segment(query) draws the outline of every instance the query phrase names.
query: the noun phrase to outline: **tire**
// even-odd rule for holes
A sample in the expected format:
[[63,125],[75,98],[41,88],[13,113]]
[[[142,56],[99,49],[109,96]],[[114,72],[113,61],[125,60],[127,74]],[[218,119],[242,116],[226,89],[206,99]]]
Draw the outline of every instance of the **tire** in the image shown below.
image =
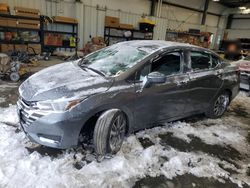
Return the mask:
[[230,96],[228,92],[222,92],[224,93],[220,93],[213,102],[206,113],[204,114],[208,117],[214,119],[221,117],[225,112],[226,111],[228,106],[230,102]]
[[10,80],[14,82],[16,82],[20,79],[20,75],[16,72],[12,72],[11,74],[10,72]]
[[103,156],[107,154],[113,154],[117,153],[120,149],[125,136],[127,123],[125,115],[120,110],[116,109],[110,109],[112,110],[105,111],[98,119],[95,126],[94,133],[93,138],[94,136],[94,142],[95,152],[99,155]]

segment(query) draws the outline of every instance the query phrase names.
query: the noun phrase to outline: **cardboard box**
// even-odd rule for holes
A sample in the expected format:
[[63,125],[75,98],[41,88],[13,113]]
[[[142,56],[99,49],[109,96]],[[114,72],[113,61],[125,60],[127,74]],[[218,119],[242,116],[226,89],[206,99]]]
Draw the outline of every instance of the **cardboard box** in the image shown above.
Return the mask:
[[0,11],[3,12],[8,12],[9,10],[8,5],[5,3],[0,3]]
[[14,50],[14,45],[10,44],[1,44],[0,47],[1,52],[4,53],[8,53],[10,51]]
[[62,36],[61,34],[55,34],[49,33],[45,35],[44,42],[45,45],[57,46],[61,46],[63,45],[63,41]]
[[0,26],[11,27],[16,27],[16,21],[17,23],[16,19],[6,18],[0,18]]
[[4,14],[9,15],[11,13],[8,11],[0,11],[0,14]]
[[41,54],[41,45],[39,44],[28,44],[28,54],[35,54],[33,53],[37,54]]
[[20,51],[24,52],[27,51],[27,45],[21,44],[16,44],[18,45],[14,45],[14,47],[16,51]]
[[97,37],[93,37],[91,40],[92,43],[95,44],[99,45],[100,44],[104,43],[104,38],[99,36]]
[[17,22],[17,23],[16,27],[21,28],[26,28],[35,29],[39,29],[40,27],[40,21],[36,20],[19,19],[18,19]]
[[123,29],[127,29],[130,30],[134,29],[134,26],[130,24],[124,24],[120,23],[119,27]]
[[16,27],[17,23],[17,20],[15,19],[8,19],[7,21],[8,27]]
[[19,16],[24,16],[28,17],[39,18],[40,16],[40,10],[36,9],[27,8],[23,7],[14,7],[15,14]]
[[119,18],[115,17],[106,16],[105,19],[105,26],[112,27],[120,28],[119,27],[120,24],[119,23]]
[[53,17],[54,22],[70,23],[72,23],[77,24],[78,22],[76,19],[68,17],[56,16]]
[[5,18],[1,18],[0,16],[0,26],[6,26],[7,27],[8,26],[7,19]]

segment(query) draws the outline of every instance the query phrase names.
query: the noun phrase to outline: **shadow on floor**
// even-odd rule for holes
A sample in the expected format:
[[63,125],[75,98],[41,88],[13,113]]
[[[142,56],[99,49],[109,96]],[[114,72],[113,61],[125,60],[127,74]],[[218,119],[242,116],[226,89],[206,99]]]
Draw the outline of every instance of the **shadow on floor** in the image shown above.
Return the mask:
[[25,148],[27,149],[29,153],[33,153],[35,151],[42,155],[43,156],[49,156],[53,158],[55,158],[59,155],[63,153],[64,150],[52,148],[44,146],[39,146],[35,147],[31,147],[33,148],[27,147]]
[[[135,188],[195,188],[238,188],[238,185],[233,183],[229,180],[225,179],[225,183],[219,182],[219,181],[212,178],[198,177],[194,176],[190,174],[183,174],[185,175],[178,176],[172,179],[173,180],[168,179],[164,176],[152,177],[146,177],[136,182],[136,184],[132,187]],[[248,186],[243,184],[243,188],[247,188]]]
[[228,145],[224,146],[218,145],[212,145],[205,143],[199,138],[193,135],[188,135],[188,136],[191,140],[189,143],[182,139],[173,136],[173,133],[169,132],[165,133],[167,134],[162,134],[158,136],[161,138],[161,144],[163,145],[167,145],[184,152],[199,151],[209,154],[209,155],[218,157],[220,159],[234,164],[234,160],[238,160],[242,158],[241,154],[235,149]]

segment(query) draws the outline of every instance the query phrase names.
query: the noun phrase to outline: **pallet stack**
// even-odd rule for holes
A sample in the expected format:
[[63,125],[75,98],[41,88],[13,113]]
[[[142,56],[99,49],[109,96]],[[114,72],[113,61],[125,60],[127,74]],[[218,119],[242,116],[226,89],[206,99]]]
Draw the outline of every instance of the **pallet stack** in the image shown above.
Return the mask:
[[14,7],[14,9],[15,15],[20,16],[35,18],[39,18],[40,16],[40,10],[36,9],[27,8],[21,7]]
[[[0,16],[0,26],[2,29],[0,32],[0,39],[1,43],[0,48],[1,52],[5,53],[9,52],[13,50],[22,51],[26,51],[32,48],[36,53],[41,53],[41,48],[39,32],[40,28],[40,11],[37,9],[33,9],[21,7],[14,7],[14,15],[6,15],[6,10],[9,11],[8,5],[1,3],[0,6],[0,13],[3,16]],[[5,14],[2,13],[5,11]]]
[[33,18],[37,18],[37,20],[31,19],[17,19],[17,27],[20,28],[38,29],[40,28],[40,20],[39,22],[40,15],[40,11],[38,9],[34,9],[21,7],[14,7],[15,15],[20,16],[28,17]]

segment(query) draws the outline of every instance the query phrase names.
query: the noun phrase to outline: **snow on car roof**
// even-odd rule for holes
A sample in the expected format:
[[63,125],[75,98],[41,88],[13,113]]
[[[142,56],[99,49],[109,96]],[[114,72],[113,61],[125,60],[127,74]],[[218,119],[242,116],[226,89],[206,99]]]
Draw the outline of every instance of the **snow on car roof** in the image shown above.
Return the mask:
[[174,42],[170,41],[158,40],[132,40],[134,41],[129,41],[117,43],[120,45],[128,45],[136,47],[149,47],[151,46],[157,50],[168,47],[178,46],[185,47],[196,47],[200,48],[200,47],[185,43]]

